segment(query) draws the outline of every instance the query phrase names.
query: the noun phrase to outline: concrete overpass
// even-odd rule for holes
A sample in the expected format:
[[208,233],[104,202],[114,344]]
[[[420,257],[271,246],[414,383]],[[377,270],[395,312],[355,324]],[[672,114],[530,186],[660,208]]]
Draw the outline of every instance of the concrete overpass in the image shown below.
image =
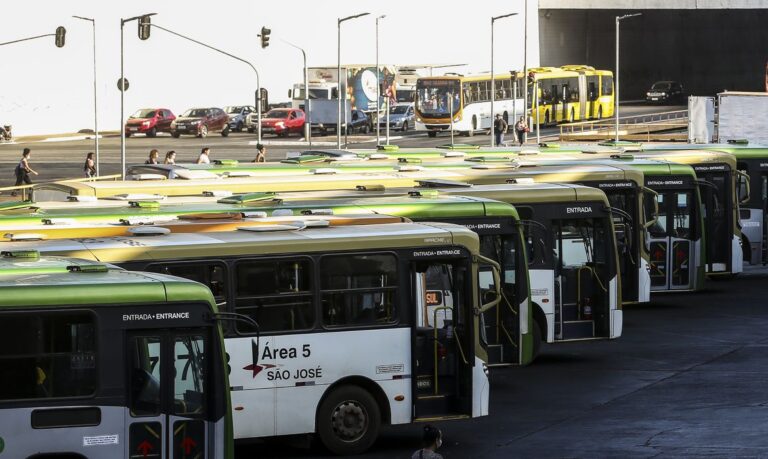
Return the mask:
[[765,70],[768,59],[768,0],[539,0],[539,24],[540,58],[542,65],[557,65],[583,63],[606,69],[615,69],[615,16],[642,11],[642,16],[621,23],[621,94],[623,99],[644,98],[646,89],[656,80],[678,80],[692,95],[711,95],[723,90],[765,91]]

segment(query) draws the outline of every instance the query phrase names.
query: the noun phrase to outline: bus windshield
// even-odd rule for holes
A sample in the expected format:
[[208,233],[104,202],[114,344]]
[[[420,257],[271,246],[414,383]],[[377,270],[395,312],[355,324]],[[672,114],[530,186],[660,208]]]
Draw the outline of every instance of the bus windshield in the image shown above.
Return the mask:
[[420,79],[417,83],[417,107],[422,117],[433,118],[448,117],[452,102],[453,114],[457,113],[460,108],[460,84],[458,80],[452,79],[448,80],[444,79],[424,80]]
[[[326,100],[330,99],[329,94],[329,88],[314,88],[310,86],[309,91],[309,99],[314,100]],[[293,100],[304,100],[305,98],[304,90],[303,85],[295,85],[293,93]]]

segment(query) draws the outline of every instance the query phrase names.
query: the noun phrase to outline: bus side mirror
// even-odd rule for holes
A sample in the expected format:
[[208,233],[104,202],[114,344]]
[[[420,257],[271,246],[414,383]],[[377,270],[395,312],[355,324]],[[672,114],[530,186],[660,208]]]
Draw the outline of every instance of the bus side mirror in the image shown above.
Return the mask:
[[292,89],[289,89],[288,92],[288,98],[292,98],[293,93]]
[[644,218],[645,222],[643,226],[647,229],[656,224],[658,219],[659,212],[658,193],[648,188],[643,187],[644,199],[643,205],[644,209]]
[[331,97],[332,99],[336,99],[339,97],[339,93],[338,88],[334,87],[331,91]]

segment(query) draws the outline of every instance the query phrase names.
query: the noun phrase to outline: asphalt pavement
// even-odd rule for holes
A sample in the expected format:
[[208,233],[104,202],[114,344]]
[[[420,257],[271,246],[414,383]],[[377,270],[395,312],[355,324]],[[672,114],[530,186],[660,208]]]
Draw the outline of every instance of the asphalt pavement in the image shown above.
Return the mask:
[[[654,297],[650,305],[626,307],[623,337],[613,341],[587,342],[544,346],[541,356],[530,366],[492,370],[490,417],[441,423],[445,441],[439,452],[447,458],[768,458],[768,332],[768,305],[765,300],[768,289],[768,270],[757,269],[728,282],[709,282],[706,291],[693,294],[665,294]],[[365,458],[407,458],[419,448],[421,424],[387,428]],[[274,440],[237,449],[238,459],[272,457],[289,458],[325,456],[320,447],[293,447],[289,440]]]
[[[31,166],[41,175],[32,177],[33,182],[43,182],[82,177],[86,152],[94,151],[94,140],[52,138],[23,143],[0,143],[0,187],[14,185],[13,169],[20,159],[22,148],[27,147],[32,149]],[[203,139],[187,136],[177,139],[162,133],[154,138],[136,135],[126,139],[126,164],[141,164],[146,160],[151,149],[158,148],[162,160],[167,150],[177,151],[177,163],[192,162],[197,158],[202,147],[211,147],[211,159],[236,159],[242,161],[253,161],[255,154],[256,134],[242,133],[231,133],[227,138],[214,133]],[[102,175],[120,174],[120,137],[113,135],[100,139],[100,171]],[[440,134],[434,138],[427,137],[426,133],[411,131],[405,133],[391,132],[391,143],[404,147],[432,147],[451,143],[450,134]],[[298,137],[280,138],[264,135],[263,140],[267,147],[267,161],[278,161],[285,158],[286,152],[306,149],[307,145]],[[633,105],[622,108],[622,116],[654,113],[678,109],[683,107]],[[375,148],[376,136],[370,135],[349,135],[347,146],[357,148]],[[472,137],[455,136],[454,142],[477,145],[490,143],[490,136],[478,134]],[[323,137],[313,136],[316,146],[335,149],[336,137],[332,135]],[[559,128],[544,128],[541,133],[543,138],[552,140],[558,132]],[[535,135],[530,135],[529,141],[535,144]],[[385,135],[383,128],[380,134],[383,142]],[[506,139],[513,140],[511,132]]]

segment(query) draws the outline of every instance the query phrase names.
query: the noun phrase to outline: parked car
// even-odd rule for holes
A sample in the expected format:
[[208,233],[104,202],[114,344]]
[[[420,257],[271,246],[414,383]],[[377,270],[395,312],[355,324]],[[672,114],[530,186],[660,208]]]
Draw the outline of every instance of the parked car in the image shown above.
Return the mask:
[[[407,131],[414,126],[415,119],[414,104],[412,103],[402,103],[390,107],[388,116],[390,129],[393,130]],[[387,117],[382,117],[379,122],[380,129],[386,129],[386,121]]]
[[155,137],[158,132],[171,132],[171,124],[177,118],[170,110],[162,108],[144,108],[138,110],[132,115],[128,119],[124,128],[126,138],[137,133],[142,133],[149,137]]
[[228,106],[223,109],[229,117],[229,127],[231,131],[240,132],[245,128],[246,124],[247,116],[256,110],[253,106]]
[[658,81],[653,84],[646,94],[646,101],[650,103],[684,103],[684,98],[683,87],[679,82],[673,81]]
[[354,133],[356,132],[366,134],[372,130],[372,121],[368,114],[358,109],[353,109],[351,112],[351,119],[347,121],[347,127],[349,133]]
[[[302,109],[279,108],[281,109],[273,109],[262,115],[261,123],[262,129],[262,134],[274,134],[278,136],[287,136],[293,133],[303,133],[305,122],[305,115]],[[255,113],[252,116],[254,119],[250,128],[249,126],[249,132],[255,131]]]
[[219,108],[191,108],[171,123],[171,135],[176,138],[183,134],[195,135],[203,138],[212,132],[220,132],[223,137],[228,136],[230,130],[229,125],[229,118],[225,111]]

